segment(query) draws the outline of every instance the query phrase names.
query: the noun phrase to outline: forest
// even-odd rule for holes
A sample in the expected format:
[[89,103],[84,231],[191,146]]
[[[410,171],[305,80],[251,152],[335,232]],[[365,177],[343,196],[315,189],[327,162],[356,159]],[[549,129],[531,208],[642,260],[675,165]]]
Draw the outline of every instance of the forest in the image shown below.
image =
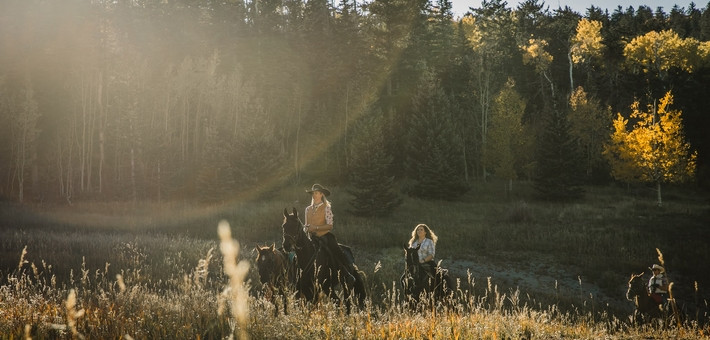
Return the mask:
[[584,185],[645,183],[657,188],[660,205],[662,183],[688,183],[708,189],[709,118],[706,103],[710,93],[710,3],[652,9],[646,6],[608,10],[590,6],[584,14],[531,0],[512,8],[503,0],[486,1],[461,17],[453,17],[450,0],[259,0],[165,0],[4,0],[0,8],[0,199],[13,202],[132,201],[196,201],[208,203],[267,196],[282,185],[318,182],[352,188],[355,212],[373,212],[371,200],[396,204],[398,195],[453,200],[478,183],[501,179],[512,192],[516,181],[534,181],[542,198],[563,200],[580,196]]

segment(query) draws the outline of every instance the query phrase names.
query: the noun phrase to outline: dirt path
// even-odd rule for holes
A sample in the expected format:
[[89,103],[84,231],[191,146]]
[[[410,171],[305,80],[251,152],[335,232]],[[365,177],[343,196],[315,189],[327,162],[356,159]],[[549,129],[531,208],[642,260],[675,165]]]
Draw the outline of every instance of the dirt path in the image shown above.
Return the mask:
[[[598,310],[607,307],[616,311],[627,311],[631,314],[631,303],[625,299],[626,286],[624,281],[619,283],[615,296],[610,296],[587,278],[581,275],[581,270],[572,266],[562,265],[554,257],[533,253],[529,254],[513,253],[508,254],[503,253],[493,256],[471,256],[456,259],[448,258],[441,259],[441,266],[450,270],[452,274],[464,284],[471,278],[474,285],[473,289],[474,293],[483,293],[487,289],[489,277],[492,288],[497,286],[499,292],[507,294],[519,290],[521,301],[528,296],[535,301],[565,301],[586,310],[591,310],[592,306]],[[382,251],[377,254],[356,254],[359,263],[364,263],[381,261],[384,266],[388,265],[394,267],[395,271],[399,272],[403,266],[402,250],[395,249]]]
[[551,258],[538,255],[530,255],[527,261],[523,262],[486,258],[475,258],[468,260],[456,260],[446,259],[442,260],[442,266],[447,267],[458,277],[466,278],[470,274],[477,286],[482,285],[487,286],[489,277],[492,285],[497,285],[502,292],[519,290],[521,295],[528,294],[532,297],[538,296],[569,301],[574,304],[582,306],[594,303],[598,306],[609,306],[619,310],[630,308],[629,302],[624,299],[625,286],[620,285],[618,289],[619,296],[613,297],[606,294],[597,286],[580,274],[580,269],[559,264]]

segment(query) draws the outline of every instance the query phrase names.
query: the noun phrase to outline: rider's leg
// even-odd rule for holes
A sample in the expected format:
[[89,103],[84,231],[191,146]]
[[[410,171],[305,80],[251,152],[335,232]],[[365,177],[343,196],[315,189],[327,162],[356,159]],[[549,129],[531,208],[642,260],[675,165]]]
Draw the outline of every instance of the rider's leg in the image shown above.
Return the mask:
[[349,261],[347,257],[343,251],[340,247],[335,236],[331,233],[328,233],[322,237],[331,253],[338,264],[340,268],[343,268],[347,279],[350,280],[355,281],[354,270],[353,264]]

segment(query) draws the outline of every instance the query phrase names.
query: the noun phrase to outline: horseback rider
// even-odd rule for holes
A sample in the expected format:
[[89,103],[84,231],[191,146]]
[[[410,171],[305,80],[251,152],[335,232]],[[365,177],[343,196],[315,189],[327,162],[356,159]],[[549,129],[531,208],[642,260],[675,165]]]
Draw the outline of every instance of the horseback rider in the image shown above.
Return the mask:
[[312,240],[317,244],[324,245],[329,252],[341,268],[344,268],[347,275],[347,279],[351,281],[355,281],[354,272],[353,261],[347,257],[339,245],[335,235],[331,232],[333,229],[333,215],[331,205],[326,197],[330,195],[330,190],[319,184],[314,184],[310,190],[306,190],[312,197],[311,204],[305,208],[305,226]]
[[418,255],[421,267],[432,277],[434,277],[436,272],[436,264],[434,260],[436,243],[438,238],[434,232],[425,224],[419,224],[414,228],[409,244],[410,249],[419,247],[418,251]]
[[668,279],[665,275],[665,268],[657,264],[653,264],[651,268],[653,275],[649,280],[648,285],[649,292],[651,296],[657,304],[661,304],[665,305],[667,301],[668,295],[669,283]]

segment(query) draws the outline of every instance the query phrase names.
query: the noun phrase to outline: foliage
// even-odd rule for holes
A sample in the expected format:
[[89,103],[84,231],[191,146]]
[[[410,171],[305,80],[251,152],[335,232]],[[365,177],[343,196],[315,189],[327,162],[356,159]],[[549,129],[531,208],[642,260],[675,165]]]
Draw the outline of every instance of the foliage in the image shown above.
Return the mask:
[[491,123],[488,140],[490,149],[486,154],[489,158],[487,162],[497,178],[513,180],[517,179],[523,168],[529,161],[524,151],[528,149],[523,127],[522,120],[525,109],[525,103],[522,97],[516,92],[514,80],[510,79],[505,86],[495,98],[492,106]]
[[551,76],[551,67],[554,57],[547,49],[549,44],[547,40],[543,39],[532,38],[527,41],[527,43],[519,47],[523,53],[522,58],[524,65],[532,65],[536,73],[545,79],[550,88],[550,96],[551,100],[545,102],[545,107],[555,107],[554,99],[556,97],[555,88],[555,84]]
[[604,48],[601,32],[602,24],[600,21],[583,18],[578,22],[576,34],[572,39],[572,47],[571,51],[572,59],[575,64],[580,63],[588,63],[603,56]]
[[[0,170],[2,199],[39,201],[68,202],[91,199],[180,200],[189,197],[212,202],[227,199],[236,192],[275,191],[283,180],[301,182],[317,177],[348,185],[353,125],[373,102],[380,106],[385,120],[385,151],[396,164],[404,164],[409,155],[401,150],[409,135],[408,124],[423,73],[432,72],[449,100],[464,181],[484,183],[492,172],[490,148],[494,98],[510,78],[516,82],[516,91],[526,104],[523,118],[526,140],[540,140],[545,112],[563,109],[561,88],[583,86],[589,98],[598,99],[600,107],[621,111],[643,92],[658,97],[673,87],[684,113],[688,141],[698,149],[698,173],[707,173],[705,112],[696,99],[707,96],[709,8],[675,7],[668,13],[645,6],[605,10],[593,6],[583,15],[566,8],[551,11],[542,3],[527,0],[516,7],[500,0],[485,1],[460,19],[452,13],[450,0],[294,1],[170,1],[112,2],[108,1],[8,0],[0,3],[0,46],[14,46],[0,50],[0,97]],[[18,94],[25,88],[30,78],[37,114],[19,117]],[[22,143],[18,121],[23,118],[30,136],[25,161],[17,149]],[[572,75],[574,66],[584,69],[586,76]],[[588,160],[593,150],[580,148]],[[599,167],[599,180],[609,180]],[[399,181],[405,171],[393,170]]]
[[520,48],[524,51],[523,58],[524,64],[532,64],[535,68],[538,73],[547,72],[553,60],[553,56],[545,50],[548,45],[547,41],[540,39],[529,39],[528,44]]
[[570,97],[570,111],[569,118],[571,126],[570,134],[579,142],[580,149],[583,155],[586,178],[591,180],[594,175],[606,172],[605,166],[606,164],[602,154],[604,146],[609,138],[608,133],[611,120],[611,108],[603,108],[600,103],[596,98],[590,98],[582,87],[578,87]]
[[452,115],[454,108],[438,82],[430,72],[421,81],[414,101],[413,110],[410,115],[408,125],[409,130],[406,145],[406,169],[407,177],[411,182],[409,187],[404,189],[410,194],[417,197],[453,200],[467,191],[468,187],[463,178],[463,166],[460,137],[457,135]]
[[384,138],[381,111],[373,109],[370,114],[365,116],[355,129],[359,132],[354,137],[351,146],[350,187],[349,192],[354,196],[350,202],[352,213],[358,216],[381,216],[390,215],[396,207],[401,204],[402,200],[395,191],[395,178],[389,174],[392,168],[392,157],[385,153],[384,146]]
[[696,69],[700,61],[699,48],[700,42],[693,38],[682,38],[675,32],[671,30],[664,30],[660,32],[652,31],[635,38],[624,47],[624,55],[634,70],[640,70],[644,73],[648,73],[659,76],[661,78],[666,78],[670,70],[675,67],[690,72]]
[[571,126],[566,115],[558,111],[554,111],[549,114],[538,150],[538,160],[537,173],[535,179],[535,188],[540,199],[556,201],[566,201],[579,198],[583,195],[582,182],[582,168],[577,149],[578,145],[577,140],[571,134]]
[[695,174],[697,151],[691,151],[690,144],[685,141],[682,124],[681,111],[670,109],[673,102],[673,97],[669,91],[660,101],[657,110],[652,104],[647,104],[647,111],[641,111],[639,102],[635,101],[631,106],[630,119],[636,120],[631,129],[626,128],[630,122],[619,113],[613,123],[613,129],[610,142],[606,145],[604,153],[612,167],[612,174],[616,179],[626,182],[675,183],[691,180]]

